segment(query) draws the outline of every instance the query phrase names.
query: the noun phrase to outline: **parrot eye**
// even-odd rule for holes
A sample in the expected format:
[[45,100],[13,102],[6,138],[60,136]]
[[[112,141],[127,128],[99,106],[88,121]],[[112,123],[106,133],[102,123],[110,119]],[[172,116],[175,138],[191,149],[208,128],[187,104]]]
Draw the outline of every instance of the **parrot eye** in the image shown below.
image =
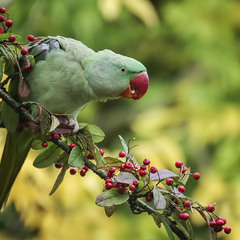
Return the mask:
[[120,70],[121,73],[126,73],[126,68],[125,67],[121,67]]

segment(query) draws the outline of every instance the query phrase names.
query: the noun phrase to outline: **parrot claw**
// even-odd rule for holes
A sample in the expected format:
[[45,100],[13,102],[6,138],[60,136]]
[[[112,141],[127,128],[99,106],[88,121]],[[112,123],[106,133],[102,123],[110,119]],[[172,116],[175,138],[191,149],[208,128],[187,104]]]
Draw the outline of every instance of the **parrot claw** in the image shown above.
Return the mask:
[[69,125],[72,127],[74,127],[72,132],[75,133],[77,133],[79,130],[80,129],[79,126],[77,119],[69,119]]

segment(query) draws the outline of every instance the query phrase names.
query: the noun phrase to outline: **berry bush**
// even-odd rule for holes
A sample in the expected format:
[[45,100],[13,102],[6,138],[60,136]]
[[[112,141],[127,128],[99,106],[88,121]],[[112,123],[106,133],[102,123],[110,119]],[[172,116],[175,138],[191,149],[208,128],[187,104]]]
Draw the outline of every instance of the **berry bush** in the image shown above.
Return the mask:
[[[54,165],[60,172],[49,195],[54,193],[63,181],[66,172],[72,175],[86,176],[88,171],[92,171],[103,179],[103,188],[96,197],[96,204],[104,209],[107,216],[111,217],[121,204],[128,204],[133,214],[140,214],[145,212],[152,217],[157,227],[164,226],[170,239],[175,239],[175,235],[182,239],[193,239],[193,233],[190,220],[193,213],[198,212],[209,227],[211,239],[217,239],[216,233],[223,231],[228,235],[232,229],[226,225],[226,219],[215,214],[215,204],[204,206],[186,195],[189,177],[200,181],[200,172],[192,173],[190,167],[184,165],[182,161],[175,161],[176,172],[165,169],[161,169],[151,164],[151,159],[136,159],[131,152],[135,138],[126,141],[119,135],[122,149],[117,156],[105,156],[104,151],[98,148],[96,144],[104,139],[104,134],[99,127],[85,123],[80,123],[78,133],[72,133],[72,129],[66,125],[62,126],[61,120],[38,103],[27,103],[21,104],[15,101],[8,92],[7,83],[19,79],[18,92],[19,97],[27,96],[31,90],[24,79],[24,73],[34,69],[35,62],[28,49],[36,41],[41,41],[41,38],[36,38],[32,35],[27,36],[27,44],[20,44],[18,35],[11,33],[11,29],[14,24],[5,8],[0,8],[0,52],[1,56],[0,69],[1,78],[0,89],[0,96],[6,104],[17,112],[10,116],[17,121],[8,122],[4,116],[8,114],[1,110],[0,121],[2,127],[15,128],[19,132],[28,131],[32,140],[32,149],[43,150],[35,159],[33,165],[37,168],[44,168]],[[36,105],[39,109],[39,115],[37,119],[33,118],[28,110],[31,105]],[[3,80],[3,71],[7,77]]]

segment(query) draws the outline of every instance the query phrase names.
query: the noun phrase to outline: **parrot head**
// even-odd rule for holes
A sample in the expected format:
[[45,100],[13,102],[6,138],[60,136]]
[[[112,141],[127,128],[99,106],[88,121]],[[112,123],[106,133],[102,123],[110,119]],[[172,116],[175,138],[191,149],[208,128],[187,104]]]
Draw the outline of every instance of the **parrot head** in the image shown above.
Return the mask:
[[97,52],[98,57],[91,61],[91,66],[89,69],[87,79],[96,96],[104,98],[103,100],[108,99],[114,99],[120,97],[128,98],[139,99],[144,96],[148,89],[149,81],[146,69],[144,65],[138,61],[132,58],[117,54],[109,50],[105,50]]

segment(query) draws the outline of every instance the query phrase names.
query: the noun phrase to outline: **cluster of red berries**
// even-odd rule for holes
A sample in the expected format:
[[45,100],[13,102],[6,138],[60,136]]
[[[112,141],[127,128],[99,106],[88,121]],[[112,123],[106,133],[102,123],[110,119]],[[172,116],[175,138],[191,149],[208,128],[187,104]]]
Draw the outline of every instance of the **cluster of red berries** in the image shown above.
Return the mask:
[[[132,191],[136,190],[139,184],[139,177],[143,178],[150,173],[154,173],[153,174],[157,172],[157,168],[153,166],[150,167],[150,160],[148,159],[144,159],[141,166],[135,162],[131,162],[133,161],[129,159],[124,151],[119,152],[119,157],[122,158],[127,157],[127,160],[119,166],[113,167],[113,166],[109,168],[107,174],[108,178],[105,182],[105,186],[107,190],[109,190],[116,187],[118,188],[118,193],[120,194],[124,194],[126,190]],[[132,180],[134,181],[130,184],[122,183],[117,182],[113,179],[116,174],[124,171],[129,172],[133,173],[133,175],[138,179]],[[152,199],[151,193],[150,193],[146,196],[146,200],[150,202]]]
[[231,232],[231,227],[227,226],[223,227],[226,223],[226,219],[222,217],[219,217],[215,219],[216,220],[211,221],[209,225],[210,225],[211,229],[212,227],[215,232],[219,232],[223,230],[224,230],[225,233],[228,234]]
[[[113,188],[117,187],[117,190],[119,194],[123,194],[125,193],[127,189],[131,191],[135,191],[138,185],[139,185],[139,181],[136,179],[135,181],[134,179],[132,184],[128,184],[124,183],[114,182],[115,181],[111,178],[109,178],[105,180],[105,187],[108,191],[109,190]],[[114,169],[112,168],[110,168],[108,172],[109,173],[113,174],[116,171],[116,168],[114,172]]]
[[[145,159],[142,165],[140,165],[137,163],[133,163],[129,161],[125,161],[127,162],[121,164],[120,169],[120,171],[125,171],[125,170],[129,171],[131,170],[139,173],[140,176],[143,177],[146,175],[147,175],[147,171],[148,169],[150,173],[155,173],[157,172],[157,168],[153,166],[149,167],[150,163],[150,161],[149,159]],[[119,154],[119,158],[120,157],[122,158],[126,156],[126,153],[123,151],[122,150]]]
[[[182,161],[177,161],[176,163],[175,161],[175,166],[180,169],[180,173],[182,174],[186,174],[186,172],[188,168],[185,166],[184,166]],[[195,180],[199,180],[200,178],[200,173],[196,172],[192,174],[191,173],[187,173],[191,175],[192,175]],[[167,178],[166,181],[166,185],[171,186],[174,184],[174,180],[171,178]],[[186,188],[183,186],[182,185],[178,186],[179,193],[180,191],[181,193],[185,192]],[[182,219],[182,214],[181,217],[180,219]]]
[[[179,161],[175,162],[176,169],[177,168],[181,169],[180,170],[180,173],[183,174],[185,174],[188,169],[188,167],[184,166],[182,161]],[[191,174],[195,180],[199,180],[200,178],[200,173],[196,172],[192,174]]]
[[0,27],[0,34],[6,33],[11,26],[13,25],[13,21],[9,19],[9,17],[6,11],[6,8],[2,7],[1,9],[0,7],[0,14],[4,14],[2,15],[0,15],[0,22],[2,23],[2,27]]
[[[209,224],[209,225],[215,232],[219,232],[223,230],[224,230],[225,233],[228,234],[231,232],[231,227],[227,226],[223,227],[226,223],[226,219],[222,217],[217,217],[216,219],[211,221]],[[209,205],[206,207],[206,211],[210,213],[213,213],[215,210],[215,206],[213,205]]]
[[[219,232],[223,230],[224,230],[225,233],[228,234],[231,232],[231,228],[228,226],[223,227],[226,223],[226,219],[222,217],[217,217],[216,219],[211,221],[209,224],[209,225],[215,232]],[[215,206],[213,205],[209,205],[203,208],[200,208],[208,212],[208,213],[211,217],[211,212],[212,214],[215,210]],[[186,212],[180,212],[179,217],[179,219],[186,221],[189,217],[189,214]],[[192,203],[188,200],[186,200],[183,204],[184,209],[189,208],[192,206],[194,208],[198,208],[200,207],[194,207]],[[214,216],[216,216],[215,214]]]
[[[7,13],[5,8],[0,8],[0,22],[2,27],[0,27],[0,34],[3,34],[8,32],[10,30],[13,25],[13,21],[9,19],[9,14]],[[28,55],[28,50],[27,48],[23,48],[20,43],[14,43],[16,39],[16,37],[14,34],[10,34],[8,38],[8,44],[12,43],[13,44],[14,44],[16,48],[20,49],[21,53],[21,54],[23,57]],[[29,60],[25,62],[27,63],[23,68],[24,71],[28,71],[32,69],[32,67]],[[27,39],[29,40],[27,41],[35,41],[35,37],[32,35],[28,35]],[[7,42],[7,40],[4,40],[4,42]]]

